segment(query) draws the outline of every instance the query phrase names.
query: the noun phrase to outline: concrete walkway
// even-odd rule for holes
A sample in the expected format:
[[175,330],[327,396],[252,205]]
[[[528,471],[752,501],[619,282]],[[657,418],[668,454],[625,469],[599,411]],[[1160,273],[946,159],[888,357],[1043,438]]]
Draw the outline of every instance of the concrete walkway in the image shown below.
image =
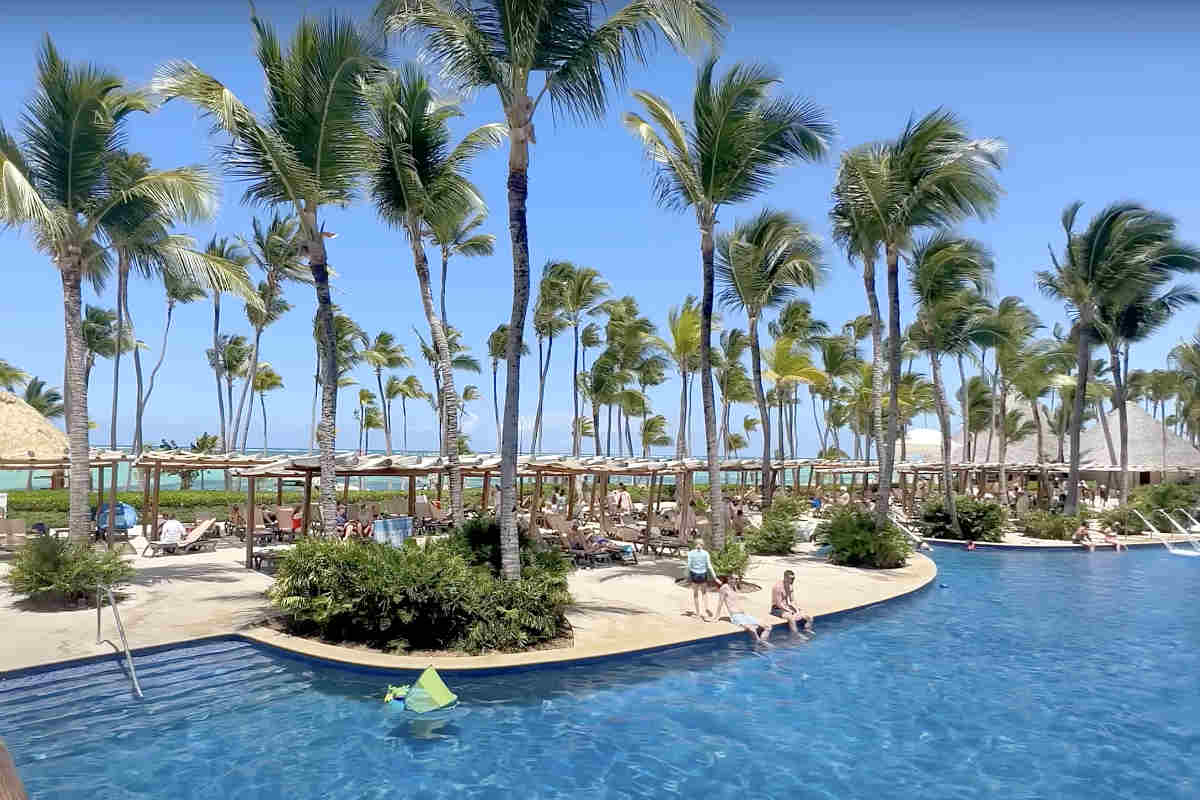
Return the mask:
[[[485,669],[590,658],[668,646],[741,632],[726,619],[707,623],[691,615],[692,591],[674,583],[685,571],[683,559],[642,560],[640,565],[616,565],[572,572],[568,583],[575,602],[567,616],[574,630],[574,641],[567,647],[518,653],[475,656],[391,656],[360,648],[342,647],[286,635],[260,624],[272,612],[263,594],[272,578],[241,566],[244,549],[225,545],[214,552],[132,559],[138,574],[119,608],[133,649],[234,632],[264,643],[335,661],[394,668]],[[753,557],[745,579],[763,588],[742,596],[746,611],[761,621],[785,624],[768,616],[771,586],[787,568],[797,572],[796,593],[800,608],[819,616],[886,600],[914,591],[931,581],[937,573],[932,560],[917,554],[900,570],[876,571],[837,567],[811,554],[811,545],[802,545],[789,557]],[[114,652],[111,643],[95,644],[96,609],[49,612],[34,610],[0,587],[0,625],[4,645],[0,650],[0,671]],[[102,637],[117,641],[111,610],[104,609]],[[715,611],[716,596],[709,597]]]

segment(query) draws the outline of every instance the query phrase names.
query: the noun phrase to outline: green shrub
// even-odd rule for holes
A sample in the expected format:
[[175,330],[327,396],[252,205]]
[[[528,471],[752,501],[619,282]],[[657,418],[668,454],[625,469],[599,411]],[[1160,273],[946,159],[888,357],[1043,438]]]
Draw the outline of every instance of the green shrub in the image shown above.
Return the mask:
[[1146,525],[1131,509],[1137,509],[1161,531],[1171,526],[1157,513],[1158,509],[1174,510],[1178,508],[1193,509],[1200,501],[1200,485],[1192,483],[1163,483],[1144,486],[1131,490],[1128,507],[1113,509],[1101,513],[1100,517],[1103,524],[1109,526],[1117,533],[1122,535],[1143,533],[1147,531]]
[[565,610],[570,601],[564,571],[549,569],[535,559],[523,568],[521,582],[505,582],[494,576],[490,568],[471,565],[463,553],[463,542],[430,540],[424,548],[411,540],[399,549],[368,540],[346,542],[302,538],[280,563],[275,583],[268,593],[273,603],[286,613],[290,625],[299,633],[316,633],[330,640],[363,642],[389,650],[461,649],[474,653],[490,650],[521,650],[553,638],[565,630]]
[[950,518],[941,497],[931,498],[921,510],[919,524],[926,536],[933,538],[997,542],[1002,541],[1005,512],[998,503],[980,500],[964,496],[956,496],[956,506],[961,533],[961,537],[955,533],[950,523]]
[[[159,498],[159,508],[176,508],[215,507],[245,504],[247,497],[246,492],[205,491],[195,490],[161,490]],[[69,509],[68,490],[35,489],[9,492],[9,511],[61,512],[66,514]],[[352,494],[352,502],[378,502],[386,499],[407,497],[404,491],[371,491]],[[139,491],[124,492],[118,491],[118,502],[129,504],[141,512],[143,508],[143,493]],[[256,496],[256,502],[274,503],[275,495],[273,488],[260,483]],[[300,505],[303,501],[303,493],[296,491],[283,492],[284,505]],[[95,507],[95,493],[91,493],[89,501]],[[104,502],[108,501],[109,494],[105,491]],[[481,490],[475,490],[477,498]]]
[[791,520],[777,514],[768,514],[764,520],[762,527],[751,531],[745,537],[747,547],[752,554],[759,555],[786,555],[791,553],[795,538],[795,531]]
[[743,577],[749,563],[749,554],[744,546],[732,538],[728,538],[722,549],[710,554],[713,570],[719,576],[735,575],[739,578]]
[[[492,574],[498,576],[501,570],[500,527],[498,520],[492,515],[467,520],[450,534],[446,541],[460,553],[470,566],[487,566]],[[520,558],[523,567],[531,566],[565,575],[570,570],[570,562],[560,550],[539,547],[529,535],[527,528],[518,526],[518,535]]]
[[800,518],[810,506],[805,499],[787,494],[779,493],[773,496],[771,505],[764,515],[764,519],[772,517],[793,521]]
[[77,604],[81,600],[89,601],[95,597],[97,584],[102,583],[115,589],[128,582],[136,571],[114,551],[97,552],[87,542],[81,543],[49,536],[35,536],[28,539],[14,557],[11,569],[5,578],[14,593],[32,598]]
[[1040,539],[1057,540],[1070,540],[1078,526],[1086,523],[1087,515],[1067,516],[1044,511],[1032,511],[1020,518],[1020,524],[1025,528],[1027,536]]
[[908,538],[887,521],[882,530],[876,528],[874,515],[857,509],[844,509],[838,511],[829,519],[820,523],[817,532],[817,539],[831,547],[830,561],[840,565],[884,569],[902,567],[912,550]]

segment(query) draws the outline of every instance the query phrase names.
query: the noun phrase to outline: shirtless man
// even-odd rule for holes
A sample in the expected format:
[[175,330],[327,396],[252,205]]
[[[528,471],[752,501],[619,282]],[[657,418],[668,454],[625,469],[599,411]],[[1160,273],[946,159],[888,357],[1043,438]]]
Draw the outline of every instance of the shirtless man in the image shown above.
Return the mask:
[[798,609],[794,603],[793,592],[794,574],[793,570],[786,570],[781,581],[776,583],[772,589],[770,614],[784,619],[788,622],[789,628],[793,634],[799,633],[797,623],[803,628],[805,633],[812,633],[812,615],[806,615]]
[[746,613],[739,597],[734,589],[731,581],[727,578],[721,582],[716,618],[720,617],[722,605],[729,611],[731,623],[739,626],[746,630],[756,644],[761,644],[769,646],[768,638],[771,627],[762,625],[753,617]]

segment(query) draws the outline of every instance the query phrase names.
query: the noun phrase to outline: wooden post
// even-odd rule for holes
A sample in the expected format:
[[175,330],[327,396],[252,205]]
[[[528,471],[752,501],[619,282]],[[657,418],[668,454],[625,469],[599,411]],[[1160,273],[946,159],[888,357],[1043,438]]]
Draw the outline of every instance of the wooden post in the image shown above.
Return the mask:
[[577,478],[575,474],[571,474],[568,480],[568,503],[567,520],[575,519],[575,502]]
[[113,535],[115,527],[118,481],[118,463],[114,461],[112,468],[112,480],[110,494],[109,511],[106,529],[106,546],[111,551],[113,547]]
[[302,534],[306,536],[309,535],[309,531],[311,511],[313,472],[306,471],[305,476],[302,515]]
[[281,476],[276,479],[276,506],[282,506],[283,498],[283,480]]
[[158,524],[161,476],[161,462],[155,462],[153,479],[154,485],[152,503],[152,509],[150,521],[150,531],[148,540],[158,541]]
[[348,503],[349,492],[350,476],[346,475],[344,479],[343,494],[342,503]]
[[138,512],[143,516],[147,513],[149,508],[150,486],[150,470],[147,466],[142,468],[143,496],[141,507]]
[[[105,466],[97,465],[97,496],[95,508],[98,516],[100,507],[104,499],[104,491],[106,486],[105,481]],[[98,530],[102,521],[98,518],[94,521]]]
[[443,477],[441,472],[439,470],[437,477],[437,484],[436,497],[439,503],[440,503],[442,499],[443,483]]
[[542,474],[540,470],[535,473],[535,480],[533,500],[531,508],[531,527],[536,527],[536,521],[541,509],[542,497]]
[[524,492],[524,475],[520,475],[518,478],[518,491],[517,504],[519,508],[523,502]]
[[483,473],[482,486],[482,490],[479,508],[481,515],[487,512],[487,502],[490,480],[490,473],[486,471]]
[[252,568],[253,564],[254,534],[255,530],[254,519],[255,488],[256,480],[254,477],[249,477],[247,483],[247,499],[246,526],[245,567],[248,569]]
[[408,503],[408,516],[416,518],[416,479],[415,475],[410,475],[408,481],[407,499]]
[[600,504],[600,512],[599,519],[602,530],[608,531],[608,510],[607,506],[608,490],[608,480],[609,476],[607,472],[600,473],[600,483],[599,492],[601,497]]

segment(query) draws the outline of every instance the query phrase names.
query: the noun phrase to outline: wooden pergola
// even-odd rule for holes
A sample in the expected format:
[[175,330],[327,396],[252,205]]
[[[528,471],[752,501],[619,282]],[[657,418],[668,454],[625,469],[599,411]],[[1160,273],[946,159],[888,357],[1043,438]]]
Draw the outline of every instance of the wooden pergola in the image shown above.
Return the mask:
[[[123,463],[129,463],[134,460],[131,455],[119,450],[91,450],[89,454],[89,468],[97,470],[96,483],[96,503],[97,513],[104,500],[105,491],[109,490],[109,519],[106,531],[106,542],[111,550],[115,523],[115,512],[111,511],[116,505],[119,465]],[[44,457],[32,456],[24,458],[0,458],[0,471],[22,471],[43,470],[52,472],[68,472],[70,467],[70,458],[65,454],[59,457]],[[106,484],[106,470],[111,470],[111,485]]]

